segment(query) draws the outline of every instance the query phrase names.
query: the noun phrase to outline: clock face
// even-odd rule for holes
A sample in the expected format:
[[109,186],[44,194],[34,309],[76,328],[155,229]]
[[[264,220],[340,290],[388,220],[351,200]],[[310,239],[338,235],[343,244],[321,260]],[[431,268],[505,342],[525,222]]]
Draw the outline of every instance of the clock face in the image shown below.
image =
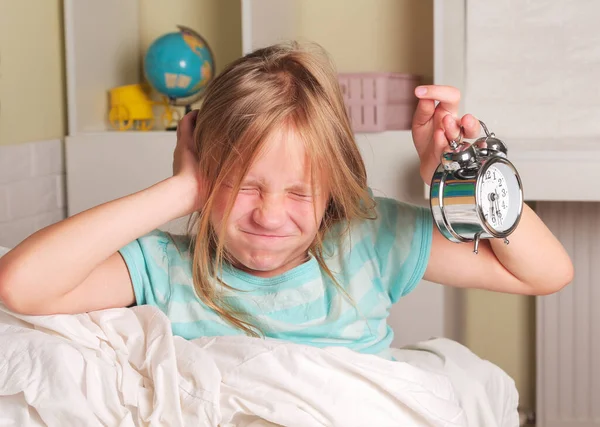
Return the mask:
[[481,178],[479,199],[482,213],[488,224],[493,228],[497,230],[503,229],[508,216],[510,205],[509,188],[506,177],[496,165],[491,165]]

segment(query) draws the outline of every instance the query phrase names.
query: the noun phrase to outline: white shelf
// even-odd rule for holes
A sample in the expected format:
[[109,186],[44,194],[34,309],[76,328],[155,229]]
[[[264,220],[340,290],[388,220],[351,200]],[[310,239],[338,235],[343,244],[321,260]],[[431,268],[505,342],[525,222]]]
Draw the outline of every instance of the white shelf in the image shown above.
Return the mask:
[[534,201],[600,201],[600,188],[592,185],[596,180],[597,160],[600,156],[600,140],[557,140],[551,141],[543,141],[531,140],[517,141],[509,146],[508,157],[514,164],[520,174],[523,184],[525,200]]
[[[67,168],[69,178],[67,182],[67,191],[69,195],[68,214],[71,215],[94,206],[143,189],[171,175],[172,156],[176,141],[176,133],[172,131],[124,132],[86,132],[66,138]],[[357,134],[357,141],[363,154],[370,178],[370,183],[379,194],[422,203],[423,199],[420,193],[422,184],[418,177],[418,158],[412,144],[410,131],[390,131],[381,133]],[[416,169],[417,176],[410,172]]]
[[[597,160],[600,156],[600,140],[562,140],[558,139],[553,141],[528,140],[514,141],[508,146],[508,159],[516,166],[523,184],[525,201],[600,201],[600,189],[589,184],[595,182],[595,175]],[[427,199],[430,191],[427,186],[424,193]]]
[[[142,189],[170,176],[173,150],[176,142],[176,132],[87,132],[67,139],[67,167],[70,177],[85,177],[85,179],[68,179],[69,215],[93,206]],[[596,159],[600,157],[600,141],[587,140],[569,141],[569,145],[558,141],[512,141],[509,145],[509,159],[514,163],[520,174],[523,182],[525,201],[600,201],[600,188],[587,184],[595,182]],[[370,186],[379,194],[426,206],[428,193],[419,177],[419,160],[413,145],[410,130],[357,134],[356,139],[364,158],[368,173]],[[98,184],[90,188],[90,182]]]

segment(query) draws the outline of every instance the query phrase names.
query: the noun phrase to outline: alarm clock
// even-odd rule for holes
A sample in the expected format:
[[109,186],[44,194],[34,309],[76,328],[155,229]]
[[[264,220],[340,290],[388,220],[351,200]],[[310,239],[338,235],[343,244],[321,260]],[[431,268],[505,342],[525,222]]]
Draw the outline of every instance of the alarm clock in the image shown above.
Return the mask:
[[502,238],[508,244],[508,237],[516,228],[521,218],[523,206],[523,191],[521,179],[515,167],[507,158],[507,148],[503,141],[497,138],[494,133],[490,133],[484,123],[479,121],[486,134],[472,143],[462,140],[462,130],[457,140],[450,141],[448,149],[442,154],[440,163],[433,175],[430,187],[430,205],[434,222],[443,236],[455,243],[474,242],[474,254],[478,254],[479,239]]

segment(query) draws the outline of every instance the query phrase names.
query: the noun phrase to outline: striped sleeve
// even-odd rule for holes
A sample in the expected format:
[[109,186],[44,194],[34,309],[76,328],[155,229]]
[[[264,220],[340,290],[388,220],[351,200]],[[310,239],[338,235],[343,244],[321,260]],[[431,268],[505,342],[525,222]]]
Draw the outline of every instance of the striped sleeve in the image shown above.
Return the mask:
[[170,295],[169,264],[167,249],[172,244],[166,233],[156,230],[133,241],[119,250],[128,268],[134,291],[137,305],[153,305],[162,308],[167,304]]
[[378,217],[376,221],[375,254],[378,263],[383,285],[393,303],[412,291],[420,281],[425,273],[431,249],[433,221],[429,209],[422,207],[386,198],[376,198]]

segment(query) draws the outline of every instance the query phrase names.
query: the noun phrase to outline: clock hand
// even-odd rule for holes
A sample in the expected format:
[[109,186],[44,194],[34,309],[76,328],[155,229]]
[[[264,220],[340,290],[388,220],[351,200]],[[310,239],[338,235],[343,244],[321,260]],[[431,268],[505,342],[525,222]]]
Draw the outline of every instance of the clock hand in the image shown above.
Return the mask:
[[500,219],[501,215],[499,204],[499,196],[496,190],[495,191],[495,195],[494,200],[496,207],[496,214]]
[[490,207],[489,207],[491,215],[491,219],[495,222],[495,218],[494,205],[495,194],[494,193],[490,193],[488,194],[488,198],[490,201]]

